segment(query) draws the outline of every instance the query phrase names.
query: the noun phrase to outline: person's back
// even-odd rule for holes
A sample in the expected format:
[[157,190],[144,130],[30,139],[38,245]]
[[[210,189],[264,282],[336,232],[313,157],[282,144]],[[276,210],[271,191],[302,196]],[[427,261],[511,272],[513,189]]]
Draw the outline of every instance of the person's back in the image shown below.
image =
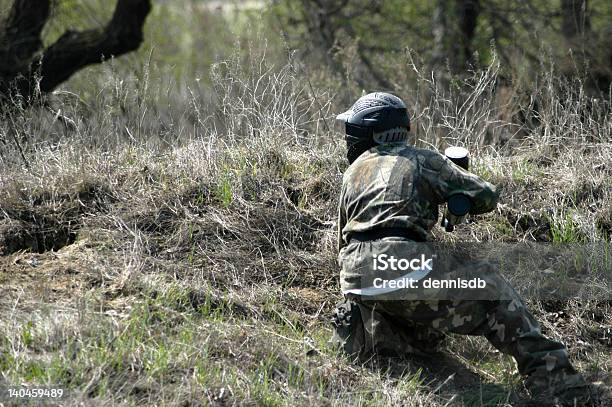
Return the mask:
[[[583,404],[591,397],[588,385],[570,364],[565,347],[560,343],[544,338],[537,322],[528,311],[519,297],[498,272],[488,262],[458,267],[480,276],[486,283],[484,290],[488,301],[470,299],[413,297],[415,291],[394,289],[393,293],[410,292],[391,301],[372,283],[380,273],[372,263],[380,255],[409,258],[420,250],[419,243],[427,241],[438,218],[438,207],[458,195],[466,197],[471,215],[495,209],[499,194],[494,186],[458,166],[437,152],[407,146],[410,124],[405,105],[398,97],[383,93],[374,93],[360,98],[350,110],[337,117],[345,122],[348,160],[351,164],[344,174],[338,213],[338,258],[341,269],[341,288],[346,300],[338,305],[334,315],[335,341],[349,354],[363,359],[374,353],[397,353],[419,351],[420,346],[428,347],[442,338],[442,332],[485,336],[496,348],[516,359],[520,373],[527,376],[526,385],[532,394],[570,405],[575,401]],[[412,273],[417,281],[424,275],[420,270]],[[447,275],[462,272],[451,267]]]
[[446,202],[451,194],[460,193],[470,197],[472,204],[471,213],[475,214],[488,212],[495,208],[499,194],[493,185],[462,169],[440,154],[431,150],[421,149],[398,143],[391,143],[374,147],[363,153],[345,172],[340,200],[341,205],[346,211],[347,221],[342,223],[343,238],[352,232],[362,232],[380,227],[401,227],[409,229],[424,240],[428,238],[429,233],[438,219],[438,206]]
[[[344,175],[339,205],[338,240],[339,260],[342,265],[344,257],[353,255],[347,247],[355,235],[363,236],[379,230],[401,230],[401,234],[410,240],[422,242],[430,240],[430,232],[438,220],[439,205],[444,204],[453,194],[462,194],[468,197],[472,203],[471,214],[477,214],[487,212],[495,208],[499,194],[493,185],[466,171],[435,151],[417,148],[401,143],[390,143],[371,148],[359,156],[346,171]],[[357,288],[361,283],[357,271],[359,267],[343,267],[341,274],[341,288],[345,291]]]

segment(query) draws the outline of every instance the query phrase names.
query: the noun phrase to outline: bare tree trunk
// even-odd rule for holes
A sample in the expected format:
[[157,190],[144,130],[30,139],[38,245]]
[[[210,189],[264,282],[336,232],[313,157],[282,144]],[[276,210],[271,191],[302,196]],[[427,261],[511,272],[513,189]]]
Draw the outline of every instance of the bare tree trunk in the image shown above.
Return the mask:
[[461,45],[461,59],[462,67],[465,68],[467,64],[474,64],[473,55],[473,41],[480,11],[480,0],[459,0],[457,3],[457,10],[460,34],[459,38]]
[[592,43],[595,36],[591,29],[591,25],[589,15],[588,0],[562,0],[560,8],[562,21],[561,32],[566,41],[566,46],[573,51],[566,58],[566,62],[562,69],[569,76],[579,75],[585,79],[588,89],[605,94],[610,92],[612,81],[612,54],[609,47],[593,47]]
[[328,65],[338,72],[342,72],[342,67],[340,63],[333,58],[332,51],[337,41],[336,34],[338,27],[333,23],[332,19],[338,15],[342,9],[349,2],[346,0],[335,1],[305,0],[301,0],[302,7],[307,16],[306,18],[308,30],[315,46],[313,48],[321,51],[323,57]]
[[586,34],[590,29],[590,20],[587,13],[587,0],[561,0],[562,26],[562,31],[564,36],[568,39],[572,39],[578,35]]
[[51,91],[79,70],[88,65],[102,62],[105,59],[124,54],[137,49],[143,40],[142,27],[151,7],[150,0],[118,0],[112,19],[105,28],[82,31],[67,31],[52,45],[42,51],[41,32],[49,16],[52,0],[14,0],[4,31],[0,36],[0,104],[19,94],[26,105],[33,104],[38,91],[43,94]]
[[466,64],[472,62],[473,50],[473,41],[480,11],[480,0],[437,0],[435,5],[432,24],[433,28],[433,40],[432,67],[437,70],[448,61],[449,68],[453,72],[461,72],[466,68]]
[[20,77],[31,77],[30,68],[33,59],[43,45],[40,36],[41,32],[50,14],[50,0],[37,1],[25,0],[14,0],[2,33],[0,35],[0,103],[8,94],[12,85],[19,94],[29,94],[33,91],[34,83],[31,87],[26,79],[15,80]]
[[454,59],[448,53],[447,41],[450,31],[448,21],[447,19],[449,8],[448,0],[437,0],[435,5],[432,24],[433,32],[433,40],[432,65],[434,67],[443,65],[447,59]]
[[42,42],[40,36],[42,30],[49,16],[50,10],[50,0],[40,1],[15,0],[8,16],[0,41],[0,71],[3,75],[18,72],[28,67],[32,57],[42,46]]

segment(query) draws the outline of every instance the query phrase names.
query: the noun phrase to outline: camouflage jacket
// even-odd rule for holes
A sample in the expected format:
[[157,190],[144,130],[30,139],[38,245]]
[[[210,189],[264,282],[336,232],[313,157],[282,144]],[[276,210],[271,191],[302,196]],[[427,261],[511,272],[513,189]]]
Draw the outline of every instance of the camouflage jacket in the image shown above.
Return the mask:
[[494,186],[456,165],[444,156],[434,151],[417,148],[403,144],[387,144],[374,147],[361,155],[344,173],[339,205],[338,234],[339,261],[344,270],[349,263],[354,264],[355,259],[342,264],[347,256],[352,256],[363,251],[348,247],[351,232],[362,232],[383,227],[394,227],[405,228],[418,235],[424,240],[429,240],[430,232],[438,218],[438,206],[446,202],[452,194],[462,193],[470,197],[472,201],[471,214],[484,213],[495,209],[499,194]]

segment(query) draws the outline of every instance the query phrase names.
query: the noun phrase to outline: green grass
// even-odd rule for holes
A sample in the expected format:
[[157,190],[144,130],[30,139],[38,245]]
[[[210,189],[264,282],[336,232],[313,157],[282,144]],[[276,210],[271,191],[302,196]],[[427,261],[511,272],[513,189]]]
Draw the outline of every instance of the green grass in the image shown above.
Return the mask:
[[553,243],[585,243],[586,239],[580,228],[579,224],[574,219],[571,213],[567,212],[568,213],[553,216],[549,219],[551,224],[550,231]]
[[520,183],[526,182],[530,179],[537,179],[541,177],[543,173],[536,165],[528,161],[520,161],[512,166],[512,178],[515,182]]
[[227,207],[232,203],[234,196],[232,185],[233,186],[232,173],[228,168],[224,168],[219,176],[216,192],[217,199],[221,202],[222,206]]

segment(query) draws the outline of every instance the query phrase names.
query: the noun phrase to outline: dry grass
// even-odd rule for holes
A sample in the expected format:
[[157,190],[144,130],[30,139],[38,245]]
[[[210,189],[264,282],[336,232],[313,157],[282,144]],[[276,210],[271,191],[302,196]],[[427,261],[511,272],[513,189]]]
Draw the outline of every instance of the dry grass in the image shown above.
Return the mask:
[[[342,103],[306,81],[297,60],[276,68],[262,55],[252,51],[245,62],[238,56],[213,68],[214,89],[200,89],[195,83],[178,91],[154,82],[121,79],[110,72],[96,99],[85,103],[64,92],[63,121],[41,111],[11,111],[0,125],[0,331],[0,384],[60,385],[70,390],[62,405],[202,404],[221,405],[517,405],[525,396],[510,359],[499,355],[480,338],[453,338],[444,354],[433,360],[377,360],[362,366],[350,364],[326,344],[331,332],[327,320],[334,302],[339,299],[334,234],[336,200],[345,163],[342,140],[329,119]],[[449,93],[422,75],[414,99],[416,134],[424,145],[464,144],[474,152],[473,171],[505,188],[500,208],[449,235],[437,230],[438,238],[483,241],[609,242],[612,225],[612,150],[609,100],[592,100],[546,74],[531,94],[495,86],[497,73],[494,65]],[[611,380],[612,302],[586,298],[556,302],[529,301],[547,333],[568,343],[573,360],[593,380]],[[522,123],[513,122],[519,111],[529,118]]]

